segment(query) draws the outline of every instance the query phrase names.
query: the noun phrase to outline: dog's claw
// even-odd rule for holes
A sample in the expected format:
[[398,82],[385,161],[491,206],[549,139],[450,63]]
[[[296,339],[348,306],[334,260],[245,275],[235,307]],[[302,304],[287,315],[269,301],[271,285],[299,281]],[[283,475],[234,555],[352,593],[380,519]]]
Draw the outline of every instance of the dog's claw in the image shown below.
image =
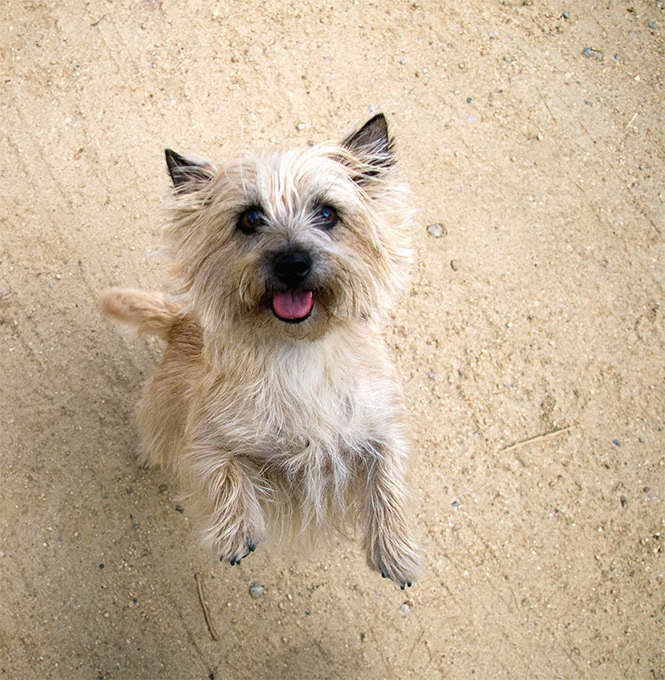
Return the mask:
[[[243,554],[229,559],[229,565],[234,566],[240,564],[241,560],[247,557],[256,550],[256,544],[252,541],[247,541],[246,544],[247,550]],[[220,561],[224,561],[226,558],[221,556]]]

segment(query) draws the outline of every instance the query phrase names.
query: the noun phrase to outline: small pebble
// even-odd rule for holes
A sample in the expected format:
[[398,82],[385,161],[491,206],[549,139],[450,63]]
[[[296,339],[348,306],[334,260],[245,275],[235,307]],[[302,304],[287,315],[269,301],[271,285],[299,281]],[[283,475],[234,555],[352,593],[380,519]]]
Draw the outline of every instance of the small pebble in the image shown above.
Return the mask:
[[360,641],[363,642],[366,640],[366,634],[365,632],[361,632],[360,635]]
[[621,496],[620,499],[620,503],[622,507],[626,507],[626,506],[628,502],[626,497],[625,496]]
[[602,51],[589,47],[587,47],[582,50],[582,55],[587,58],[592,58],[596,60],[601,61],[604,59],[604,55]]
[[563,11],[565,12],[562,12],[561,17],[562,18],[566,20],[570,20],[571,16],[571,13],[567,11]]
[[447,230],[445,226],[441,223],[435,223],[428,225],[426,229],[429,235],[435,238],[440,238],[447,234]]
[[180,513],[184,513],[184,507],[178,504],[175,505],[175,510]]
[[402,616],[407,616],[410,614],[411,610],[410,606],[406,603],[402,603],[404,604],[400,605],[399,611]]
[[466,100],[466,102],[470,104],[474,102],[474,99],[471,97],[467,97]]
[[450,262],[450,266],[453,271],[458,271],[459,265],[458,267],[458,262],[455,260],[451,260]]
[[97,568],[104,569],[105,565],[104,563],[100,563]]
[[299,122],[295,126],[298,131],[302,131],[302,130],[306,129],[307,125],[305,123],[301,122]]
[[265,591],[265,587],[263,585],[252,583],[249,588],[249,594],[253,599],[257,599],[264,595]]
[[621,444],[620,440],[616,439],[613,439],[612,442],[612,444],[618,447],[622,445]]
[[648,23],[648,27],[653,30],[656,30],[659,26],[658,22],[656,21],[651,21]]
[[456,509],[460,507],[460,503],[458,500],[454,500],[453,502],[452,500],[451,506]]

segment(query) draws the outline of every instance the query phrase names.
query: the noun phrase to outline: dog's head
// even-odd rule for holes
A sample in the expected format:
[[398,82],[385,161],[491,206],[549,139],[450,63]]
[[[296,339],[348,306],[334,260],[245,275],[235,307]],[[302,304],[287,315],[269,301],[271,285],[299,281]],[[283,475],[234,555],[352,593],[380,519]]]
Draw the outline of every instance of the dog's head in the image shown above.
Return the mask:
[[173,184],[172,221],[166,232],[181,292],[207,332],[229,332],[231,325],[245,325],[252,333],[311,340],[327,332],[332,326],[355,320],[377,321],[391,305],[404,280],[409,256],[406,233],[412,216],[406,186],[396,177],[392,144],[384,116],[380,113],[340,143],[270,153],[248,154],[219,169],[209,162],[187,159],[167,149],[166,157]]

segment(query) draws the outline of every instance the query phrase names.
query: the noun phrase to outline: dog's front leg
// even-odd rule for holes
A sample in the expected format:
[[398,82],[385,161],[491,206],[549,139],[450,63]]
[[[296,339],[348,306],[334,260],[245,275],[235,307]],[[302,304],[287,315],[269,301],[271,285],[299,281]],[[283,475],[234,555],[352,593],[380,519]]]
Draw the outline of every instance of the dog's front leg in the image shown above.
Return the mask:
[[190,459],[193,463],[191,481],[194,488],[191,498],[204,521],[205,537],[221,560],[235,565],[254,551],[258,542],[264,538],[265,522],[257,491],[257,471],[249,462],[238,456],[229,455],[223,451],[196,446],[190,454]]
[[406,454],[404,445],[397,442],[377,444],[371,447],[373,455],[368,467],[367,490],[364,503],[365,525],[364,545],[369,565],[384,576],[393,580],[403,589],[414,584],[421,569],[422,555],[412,536],[406,509],[408,488],[405,479],[404,465]]

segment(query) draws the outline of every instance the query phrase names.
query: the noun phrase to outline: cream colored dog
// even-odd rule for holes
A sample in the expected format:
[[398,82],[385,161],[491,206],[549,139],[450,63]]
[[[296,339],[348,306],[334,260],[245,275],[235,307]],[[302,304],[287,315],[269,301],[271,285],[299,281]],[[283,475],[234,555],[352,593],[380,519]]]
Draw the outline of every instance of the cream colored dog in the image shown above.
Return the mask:
[[389,355],[380,335],[382,324],[405,280],[409,256],[407,234],[412,218],[408,190],[396,175],[392,145],[384,116],[380,113],[341,143],[245,156],[220,168],[165,151],[174,188],[170,224],[166,232],[177,285],[171,295],[113,288],[100,298],[104,314],[161,337],[167,343],[161,365],[145,387],[139,413],[143,463],[164,465],[176,472],[189,501],[204,523],[206,538],[221,559],[236,564],[269,535],[292,539],[318,536],[351,520],[361,527],[369,565],[404,588],[416,580],[421,559],[409,528],[405,474],[408,450],[401,390]]

